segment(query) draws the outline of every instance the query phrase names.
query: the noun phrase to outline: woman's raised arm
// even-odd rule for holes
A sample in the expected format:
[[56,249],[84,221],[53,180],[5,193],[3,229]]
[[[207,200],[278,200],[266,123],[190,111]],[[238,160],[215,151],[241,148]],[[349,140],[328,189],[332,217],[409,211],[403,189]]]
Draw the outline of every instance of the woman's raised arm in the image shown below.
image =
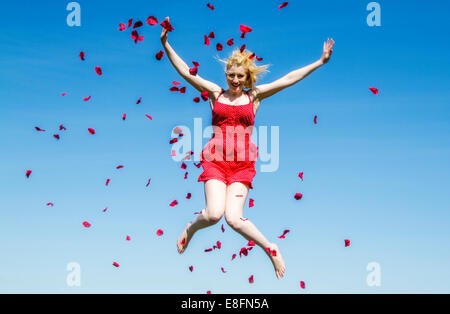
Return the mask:
[[289,73],[283,77],[271,83],[259,85],[254,88],[255,92],[255,97],[260,100],[271,96],[287,87],[293,85],[301,80],[307,76],[315,70],[321,66],[327,63],[331,56],[334,43],[333,39],[328,39],[327,42],[324,42],[322,55],[320,59],[311,64],[301,68],[293,71]]
[[[199,91],[202,92],[207,91],[211,96],[215,93],[220,93],[221,89],[217,84],[213,83],[202,78],[198,74],[194,76],[190,74],[188,65],[178,56],[167,40],[167,35],[168,31],[163,28],[161,35],[161,41],[167,56],[174,67],[179,74],[190,84]],[[169,21],[169,17],[166,17],[166,20]]]

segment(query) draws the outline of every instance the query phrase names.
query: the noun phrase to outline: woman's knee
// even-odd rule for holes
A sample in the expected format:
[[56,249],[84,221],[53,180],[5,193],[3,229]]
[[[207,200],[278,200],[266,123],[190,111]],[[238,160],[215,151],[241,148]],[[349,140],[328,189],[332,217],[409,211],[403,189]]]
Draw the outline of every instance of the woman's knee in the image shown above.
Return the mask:
[[207,210],[205,212],[205,218],[211,223],[215,224],[219,222],[223,215],[224,210],[223,210],[220,208],[207,208]]
[[241,218],[234,215],[229,215],[225,214],[225,218],[228,225],[235,230],[238,230],[241,226],[242,221],[239,219]]

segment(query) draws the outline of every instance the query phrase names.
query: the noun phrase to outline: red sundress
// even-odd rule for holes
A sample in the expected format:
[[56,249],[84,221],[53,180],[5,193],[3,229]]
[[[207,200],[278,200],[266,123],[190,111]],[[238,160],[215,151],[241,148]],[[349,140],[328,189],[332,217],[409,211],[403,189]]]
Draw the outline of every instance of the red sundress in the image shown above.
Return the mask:
[[200,157],[201,163],[204,170],[198,179],[198,182],[216,179],[221,181],[228,185],[234,182],[240,182],[247,185],[253,190],[252,181],[256,173],[255,164],[258,154],[258,147],[250,140],[254,125],[254,117],[253,104],[251,100],[250,95],[246,92],[249,99],[249,104],[236,106],[232,105],[224,104],[218,101],[224,91],[223,89],[215,101],[212,113],[212,119],[213,135],[202,151]]

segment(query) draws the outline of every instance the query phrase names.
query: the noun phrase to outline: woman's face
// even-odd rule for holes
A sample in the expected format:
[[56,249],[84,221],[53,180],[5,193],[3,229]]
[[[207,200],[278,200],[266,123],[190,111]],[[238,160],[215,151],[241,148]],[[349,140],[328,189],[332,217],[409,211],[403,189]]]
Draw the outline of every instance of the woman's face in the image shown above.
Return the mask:
[[244,67],[234,65],[226,69],[226,73],[227,82],[229,87],[229,91],[233,94],[239,95],[242,91],[247,80],[247,75],[246,71]]

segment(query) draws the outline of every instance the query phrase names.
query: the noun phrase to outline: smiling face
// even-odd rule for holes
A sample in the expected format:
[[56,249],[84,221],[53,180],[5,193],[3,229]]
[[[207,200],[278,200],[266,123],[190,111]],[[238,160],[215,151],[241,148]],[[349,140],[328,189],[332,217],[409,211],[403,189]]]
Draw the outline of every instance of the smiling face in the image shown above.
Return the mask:
[[239,95],[241,94],[247,79],[247,72],[243,66],[231,65],[233,66],[228,67],[225,73],[230,92],[235,95]]

